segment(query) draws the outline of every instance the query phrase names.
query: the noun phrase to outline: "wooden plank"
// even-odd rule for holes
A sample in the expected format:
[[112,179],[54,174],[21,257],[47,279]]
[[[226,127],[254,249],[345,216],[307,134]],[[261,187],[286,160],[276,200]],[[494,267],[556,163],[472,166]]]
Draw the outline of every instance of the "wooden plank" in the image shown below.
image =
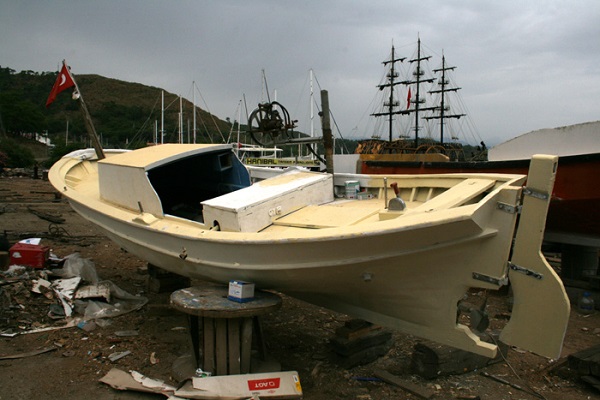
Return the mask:
[[[371,208],[347,207],[335,205],[307,206],[299,210],[279,218],[273,221],[274,225],[308,228],[318,229],[354,225],[381,211],[381,204],[371,203],[374,206]],[[362,204],[370,204],[365,199]]]
[[600,344],[580,351],[574,354],[568,355],[569,367],[576,371],[580,376],[593,375],[600,377]]
[[197,316],[189,315],[190,337],[192,345],[193,351],[193,355],[194,367],[198,367],[199,362],[200,358],[200,340],[199,323],[199,319]]
[[344,326],[336,329],[336,336],[349,340],[353,340],[363,336],[375,330],[380,330],[382,326],[374,325],[369,322],[363,320],[357,319],[352,319],[354,320],[347,321]]
[[408,392],[418,397],[425,399],[429,399],[433,397],[434,394],[435,393],[427,389],[419,386],[413,383],[400,378],[400,377],[393,375],[386,371],[378,370],[373,374],[377,377],[388,383],[395,385]]
[[202,369],[206,372],[215,373],[215,341],[214,322],[214,318],[205,317],[203,320],[203,362]]
[[479,195],[492,188],[496,182],[492,179],[479,179],[471,178],[463,181],[449,189],[440,195],[429,200],[414,209],[408,210],[405,214],[416,212],[424,212],[432,210],[446,209],[460,206],[467,203]]
[[254,341],[258,350],[259,356],[261,360],[266,361],[266,346],[262,329],[262,326],[259,317],[254,317],[253,320],[254,337]]
[[252,339],[253,323],[253,317],[247,317],[242,319],[241,334],[241,373],[246,374],[250,372],[251,352]]
[[241,343],[240,336],[240,319],[235,318],[228,320],[228,349],[229,371],[229,375],[240,374],[241,372],[241,366],[240,347]]
[[215,320],[215,344],[216,366],[216,375],[228,375],[227,360],[227,320],[220,318]]

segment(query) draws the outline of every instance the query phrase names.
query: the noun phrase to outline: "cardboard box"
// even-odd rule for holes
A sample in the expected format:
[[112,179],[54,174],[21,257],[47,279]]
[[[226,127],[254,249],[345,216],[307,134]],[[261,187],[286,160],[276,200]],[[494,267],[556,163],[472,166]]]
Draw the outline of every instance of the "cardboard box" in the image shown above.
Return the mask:
[[241,303],[251,301],[254,297],[254,293],[255,287],[254,283],[245,282],[244,281],[233,280],[229,282],[228,299],[234,301]]
[[10,265],[18,265],[27,266],[35,268],[43,268],[46,266],[49,256],[50,249],[46,246],[32,244],[22,243],[18,242],[9,249],[10,257]]
[[224,398],[249,398],[253,396],[257,396],[261,399],[302,399],[302,389],[297,371],[287,371],[285,372],[276,372],[256,374],[217,376],[198,378],[193,378],[193,388],[201,391],[207,397],[194,397],[197,398],[217,399]]

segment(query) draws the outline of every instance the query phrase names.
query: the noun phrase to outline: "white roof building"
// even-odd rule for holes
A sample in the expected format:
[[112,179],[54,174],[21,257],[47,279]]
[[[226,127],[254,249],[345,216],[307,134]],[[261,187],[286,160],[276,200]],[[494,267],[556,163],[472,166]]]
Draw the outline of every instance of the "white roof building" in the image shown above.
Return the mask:
[[533,154],[551,154],[561,156],[566,156],[584,154],[600,153],[600,121],[591,122],[556,128],[552,128],[542,129],[523,134],[498,145],[488,150],[488,160],[495,161],[530,159]]

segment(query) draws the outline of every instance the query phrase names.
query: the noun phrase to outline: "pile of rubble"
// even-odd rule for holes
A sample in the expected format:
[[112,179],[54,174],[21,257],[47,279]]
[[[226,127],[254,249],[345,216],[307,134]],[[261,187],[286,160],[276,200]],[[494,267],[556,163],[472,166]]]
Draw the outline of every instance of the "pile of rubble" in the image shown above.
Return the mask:
[[[22,259],[30,261],[23,265],[12,263],[6,271],[0,271],[0,336],[10,337],[15,335],[63,328],[77,325],[81,328],[87,325],[88,329],[95,325],[108,325],[109,319],[141,308],[148,302],[147,298],[129,294],[110,281],[100,280],[92,260],[82,258],[77,252],[61,259],[45,252],[40,244],[19,243],[11,248],[10,257],[11,261]],[[23,257],[19,251],[19,244],[37,247],[36,257]],[[30,262],[41,253],[43,262]]]

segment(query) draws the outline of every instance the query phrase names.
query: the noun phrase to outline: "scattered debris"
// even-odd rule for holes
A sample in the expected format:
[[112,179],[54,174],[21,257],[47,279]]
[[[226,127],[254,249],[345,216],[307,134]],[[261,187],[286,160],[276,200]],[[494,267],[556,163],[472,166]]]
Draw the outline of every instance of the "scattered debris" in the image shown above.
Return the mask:
[[51,214],[46,212],[34,209],[29,206],[27,208],[29,212],[30,212],[40,218],[56,224],[61,224],[65,222],[65,219],[58,215]]
[[375,376],[388,383],[395,385],[408,392],[414,395],[424,399],[429,399],[433,397],[434,393],[430,390],[417,385],[411,382],[394,375],[386,371],[380,370],[375,372]]
[[90,332],[97,328],[97,324],[93,321],[82,321],[76,325],[78,326],[77,327],[83,330],[83,331]]
[[600,345],[597,345],[568,356],[569,367],[575,371],[583,381],[589,384],[596,389],[600,391]]
[[0,356],[0,360],[15,359],[19,359],[33,356],[46,353],[51,351],[55,351],[57,348],[54,346],[50,346],[52,347],[48,347],[24,353],[9,355]]
[[101,299],[109,304],[111,300],[110,284],[103,282],[98,284],[92,285],[88,285],[80,287],[75,295],[75,299]]
[[498,376],[490,374],[486,372],[481,372],[481,375],[488,378],[503,384],[507,385],[516,389],[524,392],[539,398],[544,398],[543,396],[531,390],[526,389],[519,385],[508,381]]
[[[93,262],[88,259],[83,259],[77,252],[62,259],[62,268],[49,270],[29,267],[21,265],[11,265],[7,271],[0,271],[0,285],[2,292],[3,329],[0,335],[7,337],[13,337],[18,334],[27,334],[67,328],[77,325],[83,330],[88,331],[108,324],[107,319],[139,309],[147,303],[147,297],[131,295],[108,280],[100,282]],[[23,319],[19,316],[25,309],[24,305],[33,302],[37,310],[39,306],[47,307],[47,316],[52,320],[64,320],[68,322],[59,326],[45,326],[40,322],[29,319]],[[39,246],[40,238],[29,238],[19,245],[24,246]],[[37,294],[44,301],[35,303]],[[76,314],[80,314],[78,318],[72,318]],[[81,285],[84,281],[88,285]],[[52,305],[47,303],[53,301]]]
[[433,379],[442,376],[462,374],[468,372],[493,364],[500,362],[505,358],[508,351],[508,346],[496,339],[498,333],[493,334],[495,343],[498,343],[498,355],[493,359],[473,353],[458,349],[453,347],[427,341],[422,341],[416,344],[412,355],[410,367],[412,372],[426,379]]
[[216,376],[209,376],[187,380],[178,388],[165,383],[164,381],[150,378],[135,371],[128,373],[114,367],[99,381],[119,390],[133,390],[142,392],[162,394],[170,398],[225,400],[240,400],[264,398],[291,399],[302,399],[302,390],[298,374],[294,371],[236,375]]
[[132,353],[131,352],[131,351],[126,350],[128,351],[117,352],[113,353],[108,356],[108,359],[112,362],[114,362]]
[[124,331],[115,331],[114,334],[115,336],[120,337],[125,337],[138,336],[139,334],[140,333],[136,330],[128,330]]
[[[136,373],[137,380],[131,374],[116,368],[113,368],[104,376],[100,380],[100,382],[104,383],[118,390],[132,390],[150,393],[163,394],[170,397],[175,392],[176,388],[172,386],[162,383],[162,385],[157,385],[152,381],[147,381],[143,379],[140,379],[141,374]],[[144,383],[152,385],[150,386],[145,386]]]

